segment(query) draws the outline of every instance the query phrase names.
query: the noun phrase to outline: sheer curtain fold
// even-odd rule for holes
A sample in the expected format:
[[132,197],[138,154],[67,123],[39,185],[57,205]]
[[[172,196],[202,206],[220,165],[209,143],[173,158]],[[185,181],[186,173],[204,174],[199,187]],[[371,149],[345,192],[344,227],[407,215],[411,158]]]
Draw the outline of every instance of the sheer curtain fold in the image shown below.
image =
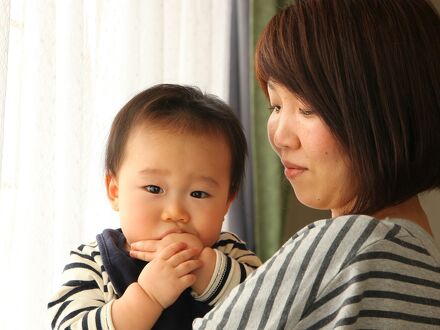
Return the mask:
[[4,329],[44,329],[50,327],[45,317],[46,303],[59,278],[69,250],[84,241],[93,240],[96,234],[106,227],[118,227],[117,215],[112,211],[106,199],[103,168],[105,143],[112,119],[121,106],[139,91],[151,85],[163,82],[174,82],[195,85],[226,100],[228,96],[229,34],[229,17],[231,0],[108,1],[0,0],[0,149],[1,153],[0,182],[0,222],[4,232],[0,254],[7,269],[2,275],[7,303],[3,304],[0,313],[0,323]]
[[245,178],[241,189],[229,212],[228,220],[226,224],[229,229],[239,235],[253,251],[255,249],[254,232],[254,223],[253,174],[252,164],[253,154],[252,150],[253,140],[251,120],[250,97],[250,61],[251,55],[249,30],[250,32],[249,20],[250,8],[248,0],[235,0],[231,9],[230,57],[229,96],[229,102],[241,120],[248,144],[248,158],[246,164]]
[[1,161],[3,145],[3,131],[5,107],[6,83],[7,70],[8,52],[9,25],[10,5],[10,0],[0,0],[0,181],[1,179]]

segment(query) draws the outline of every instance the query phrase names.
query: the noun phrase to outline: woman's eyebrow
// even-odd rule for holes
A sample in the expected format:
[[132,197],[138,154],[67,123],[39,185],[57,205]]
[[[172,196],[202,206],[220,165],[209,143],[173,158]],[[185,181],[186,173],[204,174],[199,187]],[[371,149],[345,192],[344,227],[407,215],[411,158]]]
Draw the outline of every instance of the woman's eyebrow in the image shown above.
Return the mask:
[[275,86],[274,87],[274,83],[270,80],[268,80],[267,85],[268,89],[269,89],[273,90]]

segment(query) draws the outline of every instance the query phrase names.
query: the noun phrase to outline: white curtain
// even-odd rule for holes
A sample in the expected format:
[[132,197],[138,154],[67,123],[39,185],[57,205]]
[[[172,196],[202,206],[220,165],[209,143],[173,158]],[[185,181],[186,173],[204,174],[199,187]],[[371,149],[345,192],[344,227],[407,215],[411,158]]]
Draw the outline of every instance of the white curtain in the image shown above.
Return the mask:
[[107,202],[103,181],[103,166],[106,137],[114,115],[128,99],[143,89],[160,82],[191,84],[227,100],[230,9],[232,0],[149,0],[145,1],[107,0],[0,0],[0,222],[2,231],[0,247],[2,298],[0,324],[1,329],[48,329],[49,325],[45,315],[47,302],[58,280],[70,249],[86,241],[90,241],[105,228],[118,228],[118,219]]

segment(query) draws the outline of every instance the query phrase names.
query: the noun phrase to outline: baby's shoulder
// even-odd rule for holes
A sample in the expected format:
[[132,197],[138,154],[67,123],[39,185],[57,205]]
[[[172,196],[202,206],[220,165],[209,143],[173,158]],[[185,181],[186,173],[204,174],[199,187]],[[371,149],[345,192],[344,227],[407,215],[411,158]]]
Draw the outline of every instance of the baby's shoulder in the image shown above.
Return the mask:
[[97,241],[96,240],[88,243],[81,244],[74,249],[70,250],[70,258],[79,262],[84,262],[88,264],[95,263],[101,265],[102,261],[101,254]]

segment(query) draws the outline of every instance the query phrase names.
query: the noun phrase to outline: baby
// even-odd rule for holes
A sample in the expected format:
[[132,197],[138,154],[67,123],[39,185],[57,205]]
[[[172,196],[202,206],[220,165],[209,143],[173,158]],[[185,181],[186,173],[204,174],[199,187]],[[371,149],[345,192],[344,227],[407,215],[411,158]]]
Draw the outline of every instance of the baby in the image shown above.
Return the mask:
[[106,151],[106,189],[112,208],[119,213],[121,230],[105,229],[93,243],[81,245],[73,251],[63,273],[63,283],[48,305],[52,329],[72,328],[133,329],[191,329],[192,319],[203,316],[262,263],[238,237],[231,233],[221,232],[223,220],[241,185],[246,154],[246,142],[240,123],[229,107],[224,102],[193,87],[167,84],[161,84],[143,91],[130,100],[118,113],[112,125]]

